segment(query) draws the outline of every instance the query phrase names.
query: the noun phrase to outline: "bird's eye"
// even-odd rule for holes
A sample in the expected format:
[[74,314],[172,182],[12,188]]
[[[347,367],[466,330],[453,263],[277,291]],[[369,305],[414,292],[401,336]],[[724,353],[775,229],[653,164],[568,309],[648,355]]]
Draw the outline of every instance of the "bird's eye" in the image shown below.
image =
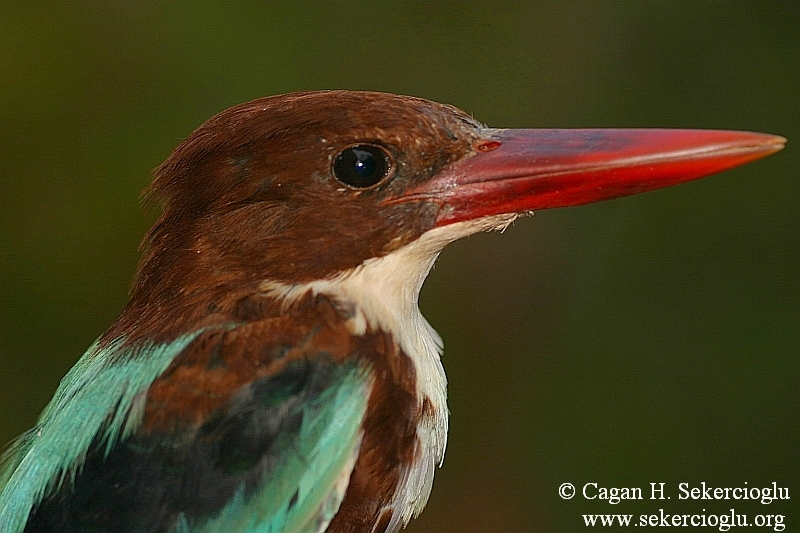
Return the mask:
[[381,181],[389,172],[391,165],[391,161],[387,152],[380,147],[369,145],[358,145],[347,148],[337,155],[333,164],[333,171],[336,179],[345,184],[355,188],[366,188],[374,185]]

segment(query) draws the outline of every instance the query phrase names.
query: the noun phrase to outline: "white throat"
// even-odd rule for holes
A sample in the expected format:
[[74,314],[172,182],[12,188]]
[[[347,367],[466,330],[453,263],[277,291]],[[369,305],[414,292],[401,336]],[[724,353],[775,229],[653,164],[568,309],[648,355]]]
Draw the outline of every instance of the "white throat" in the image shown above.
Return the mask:
[[513,214],[496,216],[452,224],[430,230],[414,241],[382,257],[369,259],[357,267],[340,273],[331,278],[298,285],[291,285],[269,281],[264,283],[263,290],[290,303],[308,292],[326,294],[344,303],[353,304],[356,316],[350,321],[351,333],[358,335],[364,334],[370,326],[390,332],[401,348],[413,361],[417,377],[417,397],[421,403],[426,397],[431,404],[430,414],[423,417],[418,428],[419,446],[418,461],[406,472],[394,501],[394,513],[386,532],[396,532],[420,513],[427,502],[431,490],[435,468],[442,463],[446,445],[449,414],[446,402],[447,381],[441,361],[442,341],[438,334],[422,315],[418,306],[419,293],[425,280],[441,250],[450,242],[483,230],[504,229],[517,217]]

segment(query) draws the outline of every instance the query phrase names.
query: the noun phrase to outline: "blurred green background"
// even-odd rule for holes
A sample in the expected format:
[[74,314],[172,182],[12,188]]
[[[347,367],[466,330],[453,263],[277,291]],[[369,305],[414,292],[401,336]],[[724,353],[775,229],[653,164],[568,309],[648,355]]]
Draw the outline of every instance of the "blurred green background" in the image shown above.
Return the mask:
[[[137,244],[156,214],[141,212],[138,197],[152,170],[202,121],[228,106],[262,96],[304,89],[368,89],[415,95],[453,104],[495,127],[689,127],[757,130],[784,135],[791,140],[785,152],[719,176],[662,191],[585,207],[539,212],[500,234],[480,235],[447,248],[422,292],[421,307],[445,340],[452,423],[448,453],[426,512],[407,529],[411,532],[567,532],[583,527],[583,513],[727,512],[784,514],[791,531],[800,521],[800,401],[796,390],[800,373],[800,155],[800,3],[698,1],[388,3],[86,2],[2,3],[0,21],[0,442],[31,426],[65,372],[123,308],[138,255]],[[722,486],[763,486],[775,481],[790,488],[793,500],[763,505],[750,502],[677,502],[677,482]],[[673,501],[604,502],[560,499],[556,489],[563,482],[649,489],[651,482],[666,482]]]

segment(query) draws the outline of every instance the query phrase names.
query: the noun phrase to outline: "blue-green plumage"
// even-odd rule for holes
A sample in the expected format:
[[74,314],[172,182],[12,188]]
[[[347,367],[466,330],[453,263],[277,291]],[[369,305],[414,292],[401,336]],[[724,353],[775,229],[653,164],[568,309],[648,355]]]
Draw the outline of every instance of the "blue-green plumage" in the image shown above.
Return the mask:
[[135,430],[141,420],[141,406],[142,392],[165,370],[177,353],[184,349],[201,331],[197,331],[165,344],[142,343],[126,347],[122,338],[101,348],[96,342],[63,379],[53,399],[41,415],[37,425],[20,437],[9,450],[0,480],[3,484],[0,494],[0,521],[9,533],[21,532],[30,512],[48,493],[64,484],[73,482],[93,441],[103,446],[106,452],[113,448],[118,439]]
[[[274,406],[282,411],[288,407],[287,420],[297,419],[300,427],[281,432],[271,454],[257,454],[260,461],[276,462],[268,476],[250,492],[246,483],[240,486],[232,500],[213,519],[199,521],[197,527],[184,526],[187,533],[273,533],[286,532],[309,533],[321,531],[332,519],[343,497],[346,483],[342,483],[341,476],[348,478],[357,454],[360,437],[360,428],[367,404],[368,380],[357,364],[348,364],[336,369],[324,360],[303,363],[300,372],[290,384],[293,399],[282,400]],[[267,401],[275,393],[269,380],[256,388],[255,396]],[[300,387],[311,387],[302,395]],[[324,383],[324,387],[317,391],[312,390]]]
[[144,431],[141,426],[148,389],[176,358],[201,339],[207,328],[163,344],[140,344],[126,346],[120,341],[101,348],[94,345],[66,377],[35,428],[20,438],[8,455],[0,501],[0,519],[4,533],[56,532],[61,533],[301,533],[318,531],[330,521],[345,494],[341,476],[349,476],[358,448],[370,385],[369,372],[357,359],[339,365],[327,353],[313,353],[286,363],[279,373],[254,380],[239,389],[203,422],[174,432]]

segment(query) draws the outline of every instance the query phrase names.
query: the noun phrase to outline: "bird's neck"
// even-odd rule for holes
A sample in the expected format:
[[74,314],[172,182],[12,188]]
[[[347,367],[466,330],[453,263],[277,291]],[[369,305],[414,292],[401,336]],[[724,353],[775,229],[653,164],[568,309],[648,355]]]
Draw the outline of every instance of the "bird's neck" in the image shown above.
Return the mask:
[[427,501],[431,489],[435,468],[443,459],[447,439],[448,413],[446,402],[446,379],[440,359],[442,344],[440,337],[420,313],[418,306],[419,292],[442,246],[441,235],[436,234],[420,239],[383,257],[367,260],[359,266],[328,279],[299,284],[265,281],[261,289],[288,305],[310,292],[329,296],[345,308],[351,334],[362,335],[369,331],[381,330],[389,334],[413,363],[416,385],[416,396],[421,417],[417,429],[418,442],[417,459],[407,470],[396,493],[393,507],[397,510],[387,531],[394,531],[420,512]]

